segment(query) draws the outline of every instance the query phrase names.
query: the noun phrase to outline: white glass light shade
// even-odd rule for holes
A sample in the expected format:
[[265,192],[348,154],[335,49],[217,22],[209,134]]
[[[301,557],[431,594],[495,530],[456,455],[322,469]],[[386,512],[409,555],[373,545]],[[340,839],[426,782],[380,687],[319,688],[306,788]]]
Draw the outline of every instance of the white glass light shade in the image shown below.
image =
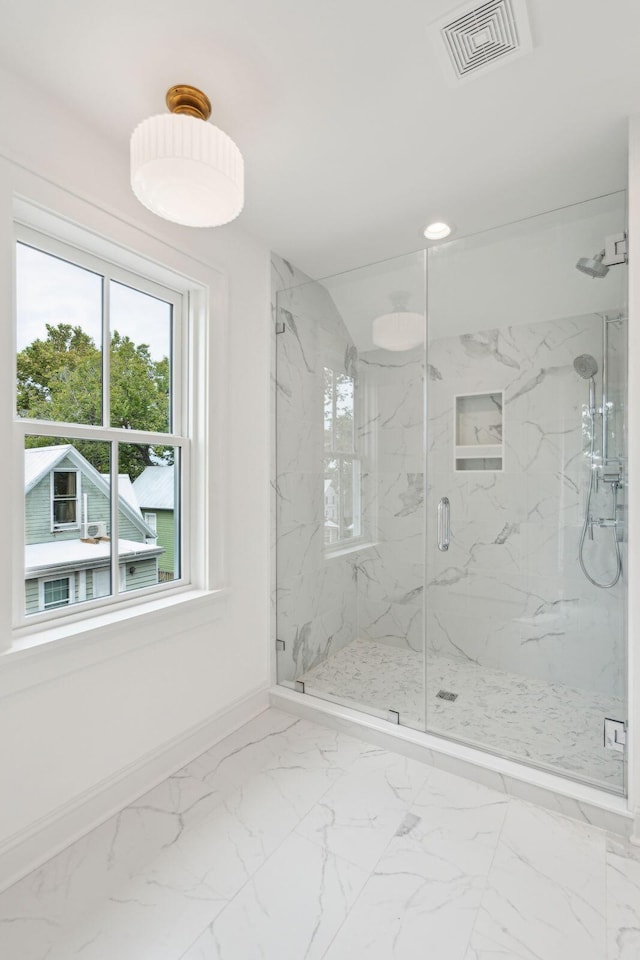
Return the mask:
[[424,343],[425,339],[425,318],[422,314],[406,311],[398,311],[377,317],[373,320],[372,331],[372,338],[375,345],[383,349],[393,351],[402,351],[409,350]]
[[198,227],[215,227],[231,221],[241,212],[244,201],[244,168],[242,155],[234,142],[219,128],[198,118],[177,114],[164,114],[148,118],[137,126],[131,137],[131,183],[133,191],[143,205],[165,219],[184,225]]

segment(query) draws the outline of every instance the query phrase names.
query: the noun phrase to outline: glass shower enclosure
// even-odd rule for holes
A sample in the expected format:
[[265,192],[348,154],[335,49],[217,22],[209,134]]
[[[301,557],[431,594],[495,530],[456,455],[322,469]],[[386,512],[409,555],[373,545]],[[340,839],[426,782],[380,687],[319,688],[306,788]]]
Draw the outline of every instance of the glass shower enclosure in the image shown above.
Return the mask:
[[622,794],[626,774],[619,727],[626,721],[626,267],[620,263],[595,279],[574,268],[625,232],[625,196],[617,194],[319,281],[308,281],[283,265],[276,314],[276,634],[278,642],[278,682],[303,692]]

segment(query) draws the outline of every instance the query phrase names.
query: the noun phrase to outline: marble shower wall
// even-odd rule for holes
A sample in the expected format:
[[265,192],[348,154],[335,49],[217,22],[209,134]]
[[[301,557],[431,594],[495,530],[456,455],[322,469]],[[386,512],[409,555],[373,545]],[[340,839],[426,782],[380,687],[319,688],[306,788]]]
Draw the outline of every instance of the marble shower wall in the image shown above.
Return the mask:
[[276,463],[274,469],[275,559],[274,610],[276,636],[285,643],[285,650],[278,654],[278,682],[291,682],[356,637],[357,617],[355,557],[326,554],[324,539],[324,366],[356,376],[357,352],[340,314],[324,286],[310,281],[287,262],[276,256],[272,257],[274,298],[279,291],[273,319],[285,324],[284,332],[275,336]]
[[[433,340],[429,350],[430,374],[428,423],[429,439],[428,459],[430,508],[428,537],[427,642],[430,653],[463,658],[485,666],[623,697],[624,655],[624,583],[609,590],[597,589],[586,580],[578,565],[578,544],[585,506],[588,477],[589,419],[586,412],[589,385],[573,370],[573,359],[581,353],[593,354],[602,370],[602,320],[596,314]],[[454,408],[456,395],[501,392],[504,396],[503,418],[504,454],[503,471],[457,472],[454,468]],[[608,578],[615,569],[611,530],[596,528],[594,541],[586,546],[585,561],[595,577]],[[450,498],[452,539],[449,551],[443,554],[435,548],[435,507],[441,496]],[[603,484],[592,506],[593,515],[611,516],[610,488]],[[611,377],[616,377],[616,361],[611,360]],[[618,362],[618,381],[624,365]],[[602,448],[596,432],[596,450]]]
[[363,523],[367,539],[373,544],[359,555],[357,566],[358,600],[358,633],[360,637],[418,651],[424,650],[425,516],[424,463],[425,416],[424,381],[425,363],[423,347],[400,353],[378,350],[362,353],[359,361],[361,385],[366,401],[364,416],[359,428],[359,438],[364,457],[365,481],[363,485]]
[[[375,349],[359,353],[327,287],[310,281],[285,261],[273,257],[273,287],[278,293],[277,316],[274,296],[274,319],[285,324],[285,332],[275,337],[274,379],[277,454],[274,475],[275,556],[274,635],[285,642],[285,650],[278,654],[278,682],[291,682],[357,637],[418,650],[424,649],[424,348],[398,353]],[[345,544],[345,550],[327,550],[324,540],[324,436],[323,413],[325,365],[356,378],[355,430],[356,447],[361,463],[361,537],[357,543]]]

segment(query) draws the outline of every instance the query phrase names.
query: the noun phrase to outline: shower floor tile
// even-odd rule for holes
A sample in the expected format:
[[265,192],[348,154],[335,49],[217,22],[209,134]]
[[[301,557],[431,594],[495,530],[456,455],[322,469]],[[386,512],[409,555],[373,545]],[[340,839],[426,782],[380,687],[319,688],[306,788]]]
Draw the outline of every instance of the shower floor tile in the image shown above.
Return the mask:
[[[624,718],[624,705],[620,699],[560,684],[530,679],[522,676],[479,666],[475,663],[436,656],[427,656],[427,729],[431,732],[482,747],[496,753],[562,772],[598,786],[623,791],[623,755],[605,749],[603,745],[603,722],[605,717]],[[358,639],[300,677],[308,694],[348,703],[358,709],[399,712],[402,725],[425,729],[424,663],[421,653],[365,639]],[[440,699],[437,694],[441,691],[458,695],[455,700]]]

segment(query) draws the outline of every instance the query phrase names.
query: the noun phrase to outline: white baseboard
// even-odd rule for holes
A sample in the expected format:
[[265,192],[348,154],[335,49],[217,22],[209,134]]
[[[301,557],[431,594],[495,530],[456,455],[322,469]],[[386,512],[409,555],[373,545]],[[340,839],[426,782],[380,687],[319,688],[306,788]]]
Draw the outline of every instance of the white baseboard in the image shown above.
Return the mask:
[[109,777],[0,844],[0,893],[139,798],[182,767],[269,707],[269,687],[260,687],[241,700],[175,738]]

